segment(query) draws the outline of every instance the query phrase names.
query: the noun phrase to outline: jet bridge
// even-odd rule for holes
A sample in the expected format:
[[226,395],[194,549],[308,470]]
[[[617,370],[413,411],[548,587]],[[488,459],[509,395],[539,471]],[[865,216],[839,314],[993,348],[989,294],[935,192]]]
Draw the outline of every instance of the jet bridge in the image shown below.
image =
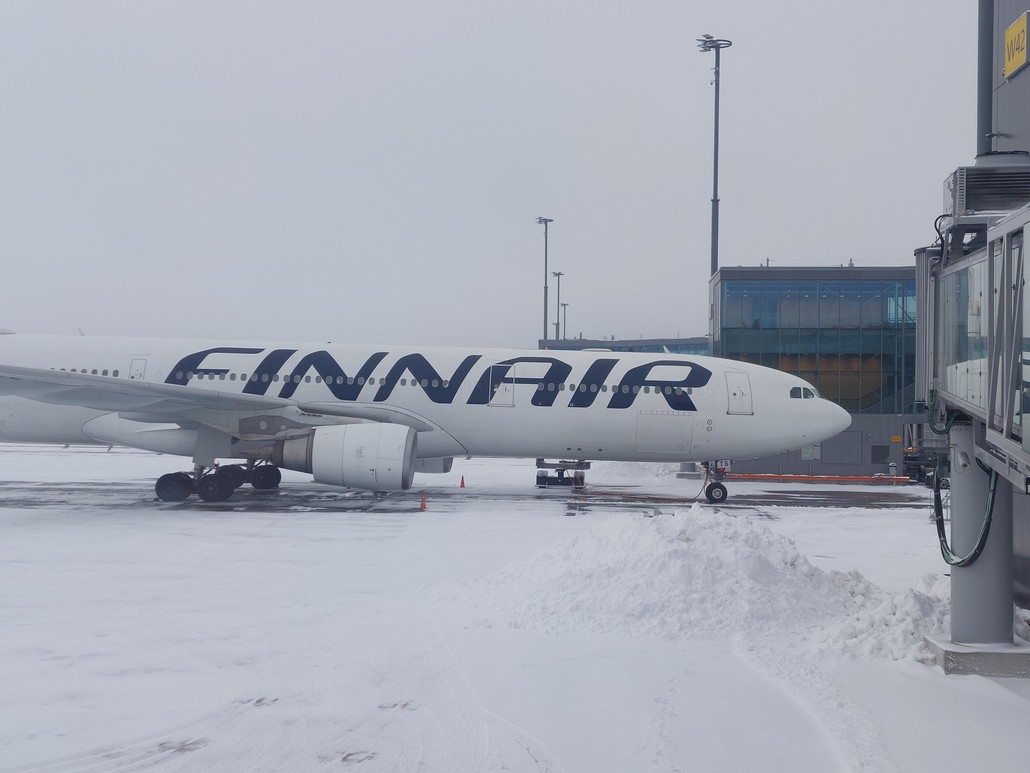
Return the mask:
[[[1007,210],[975,211],[957,207],[937,220],[939,243],[916,252],[919,322],[917,337],[917,398],[926,400],[929,428],[948,440],[950,460],[951,527],[949,536],[938,501],[937,522],[942,554],[951,568],[952,604],[951,635],[927,640],[946,672],[1030,677],[1030,648],[1013,640],[1013,602],[1030,608],[1030,313],[1024,245],[1030,226],[1030,205]],[[990,185],[1006,181],[1020,187],[1030,179],[1030,166],[1016,166],[993,173]],[[1021,201],[1030,201],[1030,186]]]

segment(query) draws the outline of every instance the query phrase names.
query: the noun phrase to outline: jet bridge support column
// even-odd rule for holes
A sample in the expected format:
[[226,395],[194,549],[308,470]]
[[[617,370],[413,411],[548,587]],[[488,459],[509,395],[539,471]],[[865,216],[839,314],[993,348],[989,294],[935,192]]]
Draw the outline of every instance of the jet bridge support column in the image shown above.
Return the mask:
[[[955,643],[1013,644],[1013,573],[1012,486],[1004,477],[997,482],[990,532],[983,551],[971,565],[965,567],[951,566],[951,594],[952,598],[951,641]],[[952,446],[951,481],[951,534],[953,551],[960,556],[970,554],[977,542],[985,517],[990,477],[977,465],[975,454],[975,430],[972,425],[954,426],[950,434]]]

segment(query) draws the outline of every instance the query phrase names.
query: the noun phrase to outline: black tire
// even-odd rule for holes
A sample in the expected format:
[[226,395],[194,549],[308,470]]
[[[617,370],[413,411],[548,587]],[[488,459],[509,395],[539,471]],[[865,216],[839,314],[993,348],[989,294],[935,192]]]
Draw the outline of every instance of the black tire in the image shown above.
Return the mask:
[[228,477],[232,483],[234,489],[241,487],[247,480],[246,471],[239,465],[227,465],[219,468],[218,472]]
[[228,500],[235,490],[232,477],[221,472],[215,472],[202,477],[196,486],[198,495],[204,502],[219,502]]
[[178,502],[186,500],[193,492],[193,481],[187,474],[179,472],[162,475],[155,483],[155,493],[159,500],[167,502]]
[[253,468],[250,475],[250,482],[253,488],[260,490],[270,490],[278,487],[282,477],[279,468],[273,465],[260,465]]
[[728,496],[728,492],[725,486],[720,483],[711,483],[706,489],[706,496],[709,502],[713,504],[718,504],[724,502]]

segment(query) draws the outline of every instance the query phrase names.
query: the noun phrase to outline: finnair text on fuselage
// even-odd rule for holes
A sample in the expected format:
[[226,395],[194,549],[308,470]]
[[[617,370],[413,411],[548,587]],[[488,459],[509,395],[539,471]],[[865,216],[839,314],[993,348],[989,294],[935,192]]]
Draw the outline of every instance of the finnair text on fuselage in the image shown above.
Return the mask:
[[[372,375],[390,353],[377,350],[349,373],[327,349],[302,353],[298,349],[265,349],[237,347],[215,347],[188,354],[173,366],[164,383],[186,385],[193,379],[236,378],[234,367],[242,367],[241,374],[246,376],[243,394],[266,395],[283,379],[275,395],[286,400],[294,396],[300,383],[307,383],[312,371],[338,401],[357,401],[366,387],[377,387],[372,402],[387,402],[399,384],[406,384],[409,376],[435,404],[453,404],[464,383],[475,381],[465,405],[487,405],[504,384],[533,386],[537,389],[530,402],[533,406],[551,407],[570,382],[576,387],[566,407],[589,408],[609,388],[607,379],[620,361],[614,357],[596,357],[576,379],[571,363],[554,356],[517,356],[477,368],[482,354],[467,355],[451,373],[441,373],[422,353],[412,353],[397,357],[385,375],[376,380]],[[660,359],[630,368],[612,386],[606,409],[625,409],[631,407],[640,392],[661,394],[672,411],[697,411],[689,393],[708,384],[713,372],[693,361]],[[651,373],[657,368],[673,368],[681,374],[680,378],[654,378]],[[236,361],[241,355],[255,358],[252,372]],[[521,375],[525,365],[540,375]],[[222,363],[226,355],[233,355],[234,363]]]

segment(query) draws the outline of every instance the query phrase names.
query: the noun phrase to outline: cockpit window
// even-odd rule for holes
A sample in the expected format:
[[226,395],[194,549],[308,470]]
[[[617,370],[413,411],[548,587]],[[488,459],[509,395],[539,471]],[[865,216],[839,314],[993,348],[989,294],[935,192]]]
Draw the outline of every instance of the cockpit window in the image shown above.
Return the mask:
[[798,399],[802,398],[802,387],[793,387],[790,391],[790,397],[793,398]]
[[807,387],[803,389],[803,395],[804,399],[809,399],[814,398],[817,396],[814,390]]

